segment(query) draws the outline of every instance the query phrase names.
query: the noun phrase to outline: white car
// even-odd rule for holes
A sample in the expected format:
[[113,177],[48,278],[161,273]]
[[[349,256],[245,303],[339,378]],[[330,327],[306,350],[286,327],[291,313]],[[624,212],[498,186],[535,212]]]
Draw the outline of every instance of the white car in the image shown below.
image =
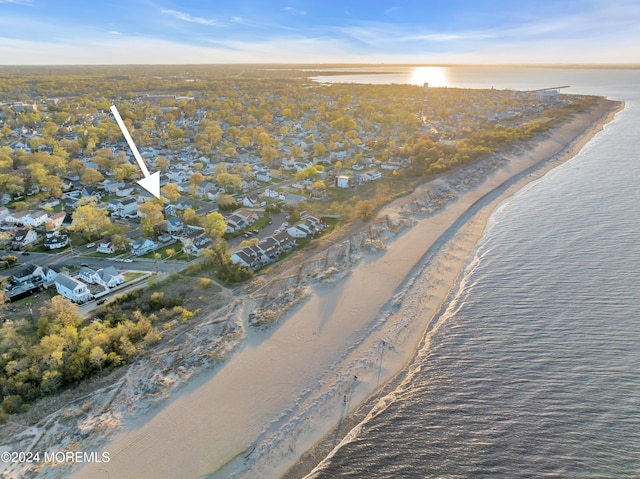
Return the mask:
[[123,262],[127,263],[131,263],[134,261],[131,259],[124,259]]
[[93,243],[88,243],[86,246],[87,249],[92,248],[96,246],[96,243],[95,243],[91,242]]

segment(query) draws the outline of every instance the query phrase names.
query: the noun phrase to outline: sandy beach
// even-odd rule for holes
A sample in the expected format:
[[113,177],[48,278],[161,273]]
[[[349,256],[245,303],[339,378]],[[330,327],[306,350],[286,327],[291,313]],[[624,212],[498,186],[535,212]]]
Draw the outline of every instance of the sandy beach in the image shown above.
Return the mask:
[[[202,373],[157,408],[125,421],[122,429],[97,451],[110,454],[110,462],[77,466],[71,478],[257,478],[280,477],[324,436],[317,457],[329,450],[348,432],[346,417],[401,370],[412,357],[431,319],[441,306],[483,232],[490,214],[496,206],[528,183],[573,157],[624,105],[600,99],[597,108],[556,129],[530,149],[512,157],[479,185],[462,191],[442,209],[428,214],[417,207],[435,184],[428,183],[386,207],[379,215],[412,217],[416,224],[389,240],[384,250],[366,254],[356,267],[334,283],[313,285],[309,296],[277,324],[263,330],[248,329],[244,344],[218,369]],[[404,293],[417,282],[422,282],[427,293],[419,300],[405,301]],[[307,473],[314,464],[304,463],[287,477],[299,477]],[[252,306],[247,298],[244,315]]]

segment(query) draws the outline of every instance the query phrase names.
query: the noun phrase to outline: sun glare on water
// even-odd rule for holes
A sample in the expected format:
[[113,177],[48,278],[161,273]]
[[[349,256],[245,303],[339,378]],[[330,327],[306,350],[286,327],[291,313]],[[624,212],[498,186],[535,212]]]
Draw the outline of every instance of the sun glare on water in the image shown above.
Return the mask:
[[429,86],[438,87],[443,87],[447,86],[447,77],[445,68],[441,67],[417,67],[413,69],[410,83],[421,86],[427,82]]

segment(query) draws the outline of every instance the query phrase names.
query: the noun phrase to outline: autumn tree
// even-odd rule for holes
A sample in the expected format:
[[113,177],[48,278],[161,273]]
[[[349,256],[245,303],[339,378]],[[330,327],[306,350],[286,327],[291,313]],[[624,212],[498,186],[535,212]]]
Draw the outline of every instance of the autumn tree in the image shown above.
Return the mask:
[[226,230],[226,222],[224,218],[220,213],[216,212],[211,212],[205,216],[202,226],[204,227],[206,233],[213,239],[219,238],[223,236]]
[[174,202],[181,196],[178,187],[177,183],[168,183],[160,189],[163,196],[167,198],[170,202]]
[[83,185],[95,186],[96,185],[104,180],[104,176],[98,171],[92,168],[86,168],[82,174],[81,181]]
[[197,193],[198,185],[203,182],[205,178],[203,174],[199,172],[194,172],[191,176],[189,181],[192,189],[192,193],[195,195]]
[[139,206],[138,213],[141,217],[140,225],[143,235],[150,236],[156,235],[160,232],[164,222],[163,208],[160,204],[153,201],[148,201]]
[[111,227],[111,222],[108,215],[108,212],[97,208],[97,201],[93,196],[78,207],[72,215],[74,229],[82,234],[86,238],[90,240],[98,239],[105,232]]
[[228,209],[235,205],[235,199],[232,195],[226,194],[221,194],[218,198],[218,206],[223,209]]

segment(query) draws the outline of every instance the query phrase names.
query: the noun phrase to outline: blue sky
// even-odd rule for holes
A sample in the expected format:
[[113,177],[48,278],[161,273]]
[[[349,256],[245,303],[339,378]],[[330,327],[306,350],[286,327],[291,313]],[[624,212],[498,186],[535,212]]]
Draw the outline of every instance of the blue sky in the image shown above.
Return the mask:
[[0,64],[217,63],[287,62],[302,63],[640,63],[640,0],[536,0],[462,0],[380,1],[376,0],[308,1],[303,0],[263,1],[239,0],[184,1],[174,0],[0,0]]

